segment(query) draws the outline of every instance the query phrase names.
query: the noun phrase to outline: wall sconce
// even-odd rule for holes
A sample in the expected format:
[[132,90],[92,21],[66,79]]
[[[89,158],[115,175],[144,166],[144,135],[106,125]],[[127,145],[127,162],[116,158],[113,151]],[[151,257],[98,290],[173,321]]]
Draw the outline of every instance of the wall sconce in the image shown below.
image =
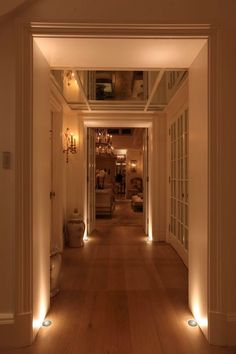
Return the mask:
[[137,168],[137,160],[130,160],[130,164],[131,172],[136,172]]
[[66,154],[66,163],[70,162],[69,161],[69,155],[70,153],[73,154],[77,153],[76,139],[74,135],[71,133],[69,128],[67,128],[64,134],[65,138],[65,146],[62,152]]
[[74,81],[75,76],[74,72],[70,70],[66,72],[65,71],[65,76],[67,80],[67,85],[70,86],[72,81],[73,79]]

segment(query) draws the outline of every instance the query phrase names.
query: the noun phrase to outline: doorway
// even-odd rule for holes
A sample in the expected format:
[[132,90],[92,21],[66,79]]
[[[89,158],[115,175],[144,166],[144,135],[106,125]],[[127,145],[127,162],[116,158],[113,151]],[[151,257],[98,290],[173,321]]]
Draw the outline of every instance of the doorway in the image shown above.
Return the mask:
[[[130,125],[121,128],[122,119],[113,120],[113,127],[104,125],[101,127],[97,121],[97,126],[89,127],[85,130],[87,137],[87,174],[84,179],[87,180],[87,218],[88,222],[87,229],[87,237],[101,225],[137,225],[141,227],[147,236],[148,241],[152,239],[152,226],[148,221],[153,219],[148,215],[152,209],[152,203],[154,202],[149,193],[149,186],[152,182],[151,173],[150,165],[148,161],[153,157],[147,152],[150,151],[148,144],[148,135],[152,130],[152,124],[146,120],[141,123],[130,122]],[[110,141],[107,147],[106,141]]]
[[[191,253],[191,260],[190,264],[191,270],[189,273],[190,281],[190,299],[191,297],[190,305],[193,310],[194,314],[201,314],[197,317],[203,318],[208,316],[208,309],[207,305],[203,299],[207,299],[206,293],[210,291],[207,284],[206,279],[201,277],[201,274],[208,274],[208,266],[209,262],[205,262],[200,265],[196,252]],[[169,38],[170,34],[177,36],[179,41],[183,40],[188,36],[193,41],[198,38],[202,38],[202,34],[204,31],[206,40],[210,37],[210,30],[211,29],[207,28],[203,31],[202,27],[198,29],[189,29],[183,30],[184,34],[181,38],[178,31],[174,28],[169,27],[164,34],[160,30],[157,25],[157,30],[151,30],[155,32],[156,38],[162,36],[162,38]],[[31,126],[31,105],[24,91],[18,97],[19,102],[19,106],[25,108],[17,113],[19,118],[18,121],[23,127],[26,126],[25,132],[27,133],[26,140],[30,140],[32,138],[27,128],[29,126]],[[19,64],[22,75],[18,78],[23,82],[25,86],[30,88],[29,72],[23,61]],[[30,232],[28,237],[24,236],[24,241],[22,241],[25,245],[23,253],[19,255],[19,259],[21,260],[23,265],[28,262],[30,263],[29,259],[31,254],[28,246],[24,242],[30,240]],[[203,248],[204,255],[209,254],[207,253],[208,249],[207,243],[208,239],[208,233],[204,231],[202,240],[197,240],[198,246]],[[86,124],[86,119],[84,120],[85,124],[85,129],[90,126],[91,127],[98,127],[103,126],[107,127],[112,126],[106,122],[106,123],[100,118],[101,124],[97,124],[98,118],[96,120],[96,125],[90,125],[92,120],[95,118],[90,116]],[[19,194],[20,201],[17,201],[21,204],[25,204],[21,202],[24,194],[28,195],[32,192],[25,187],[31,185],[30,181],[31,176],[25,176],[26,182],[24,186],[26,193]],[[200,67],[200,71],[202,75],[202,78],[207,77],[208,69],[206,63],[208,59],[208,52],[206,51],[204,59],[204,68]],[[190,117],[196,116],[197,108],[196,98],[195,103],[192,95],[191,97],[192,100],[190,106]],[[144,121],[143,128],[148,127],[150,133],[150,125],[154,131],[156,137],[156,123],[154,118],[152,117],[145,127],[145,118]],[[198,291],[196,293],[194,284],[198,283],[203,281],[204,285],[203,287],[204,289],[203,293]],[[199,71],[197,74],[197,67],[193,67],[194,70],[191,77],[191,82],[196,82]],[[39,36],[40,34],[39,25],[32,30],[33,36]],[[150,29],[146,31],[144,27],[141,31],[142,35],[137,36],[145,40],[145,38]],[[30,57],[30,47],[27,52],[24,47],[24,51],[21,52],[22,56],[26,58]],[[207,137],[206,139],[206,149],[202,152],[203,156],[208,156],[208,146],[209,142]],[[31,163],[30,159],[23,159],[24,163],[24,167],[28,170],[28,168]],[[19,148],[19,161],[23,160],[22,159],[22,155],[26,154],[28,157],[26,149],[22,152]],[[208,329],[205,321],[203,321],[202,329],[203,329],[205,334],[208,335]],[[26,199],[26,204],[23,213],[25,216],[28,215],[29,206]],[[155,214],[157,210],[151,212],[149,207],[149,217],[153,219],[157,218]],[[157,186],[159,187],[152,191],[156,195],[162,193],[161,186]],[[208,113],[205,113],[205,104],[204,107],[204,115],[200,115],[209,123]],[[208,105],[208,91],[204,89],[205,98],[204,102]],[[46,251],[36,247],[38,256],[42,253],[43,256]],[[151,200],[152,196],[149,188],[149,206],[152,206],[152,202]],[[152,229],[152,225],[153,220],[149,220],[148,227],[149,230]],[[193,93],[196,95],[198,91],[195,86],[192,90],[191,96]],[[110,35],[114,41],[114,34],[113,29],[110,31]],[[125,29],[127,37],[128,39],[130,35],[129,29]],[[204,210],[204,219],[208,220],[208,214]],[[151,144],[152,150],[149,155],[153,157],[153,140]],[[208,175],[205,173],[203,177],[204,181],[208,179]],[[192,226],[197,228],[197,220],[194,220],[194,224]],[[40,302],[42,299],[38,293],[37,301]],[[193,145],[193,150],[197,152],[197,145]],[[199,310],[194,310],[194,304],[198,303],[197,309]],[[204,264],[204,268],[207,272],[202,272],[202,264]],[[21,146],[22,142],[21,137],[18,142]],[[95,35],[97,36],[97,30],[93,29]],[[150,174],[150,186],[152,182],[151,179],[152,174]],[[201,186],[197,184],[197,189],[201,189]],[[197,208],[197,201],[193,206]],[[29,258],[24,258],[25,254],[29,256]],[[88,37],[91,37],[91,33],[92,32],[88,33]],[[48,29],[48,33],[50,36],[51,31]],[[150,159],[152,164],[153,162],[152,157]],[[86,208],[85,213],[86,215],[88,212]],[[155,221],[157,226],[158,224],[157,219]],[[153,169],[157,168],[153,164]],[[105,32],[109,31],[106,27]],[[157,165],[162,162],[158,161]],[[151,170],[150,164],[148,169]],[[199,55],[198,51],[195,55]],[[25,102],[29,102],[26,106]],[[206,188],[210,188],[208,184]],[[21,186],[18,186],[20,190],[21,190]],[[198,207],[202,207],[199,203]],[[42,279],[46,276],[42,275]],[[211,124],[214,124],[212,119]],[[200,192],[198,196],[202,195]],[[28,274],[29,278],[30,280],[30,274]],[[19,85],[20,88],[23,85]],[[206,158],[206,164],[208,161]],[[154,230],[156,232],[158,228]],[[212,62],[213,64],[213,60],[211,57]],[[207,197],[208,193],[205,194]],[[194,37],[193,38],[193,33],[194,32]],[[214,104],[211,102],[212,106]],[[193,125],[190,127],[193,128]],[[37,240],[34,241],[37,243]],[[119,37],[117,33],[117,37]],[[151,65],[150,63],[147,65]],[[213,66],[215,68],[214,63]],[[27,181],[29,182],[27,185]],[[200,286],[198,289],[202,287]],[[86,179],[85,184],[86,186]],[[78,31],[79,34],[79,28]],[[205,140],[205,134],[204,137]]]
[[96,184],[95,196],[96,229],[104,224],[115,225],[135,225],[144,228],[144,202],[146,195],[144,198],[144,150],[144,129],[140,128],[99,128],[95,130],[95,147],[96,155],[95,162]]

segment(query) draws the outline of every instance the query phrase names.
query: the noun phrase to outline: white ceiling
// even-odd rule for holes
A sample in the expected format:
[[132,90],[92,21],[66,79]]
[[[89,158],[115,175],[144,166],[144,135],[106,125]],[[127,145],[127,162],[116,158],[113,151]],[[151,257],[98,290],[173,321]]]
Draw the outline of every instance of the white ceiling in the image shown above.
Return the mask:
[[111,38],[107,39],[85,38],[34,38],[35,42],[37,43],[51,67],[58,68],[98,69],[144,69],[167,68],[189,68],[195,58],[206,42],[206,39],[117,39]]

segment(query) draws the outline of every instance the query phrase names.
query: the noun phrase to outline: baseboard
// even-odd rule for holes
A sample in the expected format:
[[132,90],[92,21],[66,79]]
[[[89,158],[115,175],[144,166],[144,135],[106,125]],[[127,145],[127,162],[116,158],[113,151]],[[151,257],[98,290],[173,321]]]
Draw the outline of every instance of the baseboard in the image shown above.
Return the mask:
[[160,231],[159,234],[159,241],[165,241],[166,243],[166,232],[164,231]]
[[6,325],[14,323],[14,315],[11,313],[0,313],[0,326],[2,325]]
[[227,340],[228,346],[236,346],[236,313],[232,313],[227,315]]
[[168,239],[168,241],[171,245],[176,251],[188,269],[188,254],[187,252],[179,241],[176,237],[169,234]]
[[210,312],[209,317],[209,340],[210,344],[222,346],[236,346],[236,313],[224,314],[226,313],[216,312]]
[[25,314],[20,314],[16,316],[12,314],[0,314],[0,339],[1,347],[6,348],[13,348],[24,347],[32,344],[33,339],[32,318],[32,313],[23,313]]
[[162,242],[164,241],[165,243],[167,240],[167,236],[165,231],[160,231],[158,232],[157,230],[153,230],[153,241]]

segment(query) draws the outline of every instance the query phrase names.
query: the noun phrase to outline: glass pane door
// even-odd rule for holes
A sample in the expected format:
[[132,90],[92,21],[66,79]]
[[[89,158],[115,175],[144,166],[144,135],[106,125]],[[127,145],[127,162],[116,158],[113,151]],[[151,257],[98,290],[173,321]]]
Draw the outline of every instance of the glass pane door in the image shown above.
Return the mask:
[[170,125],[170,233],[178,240],[185,250],[188,250],[188,219],[189,221],[188,212],[189,212],[188,207],[188,111],[187,109]]

